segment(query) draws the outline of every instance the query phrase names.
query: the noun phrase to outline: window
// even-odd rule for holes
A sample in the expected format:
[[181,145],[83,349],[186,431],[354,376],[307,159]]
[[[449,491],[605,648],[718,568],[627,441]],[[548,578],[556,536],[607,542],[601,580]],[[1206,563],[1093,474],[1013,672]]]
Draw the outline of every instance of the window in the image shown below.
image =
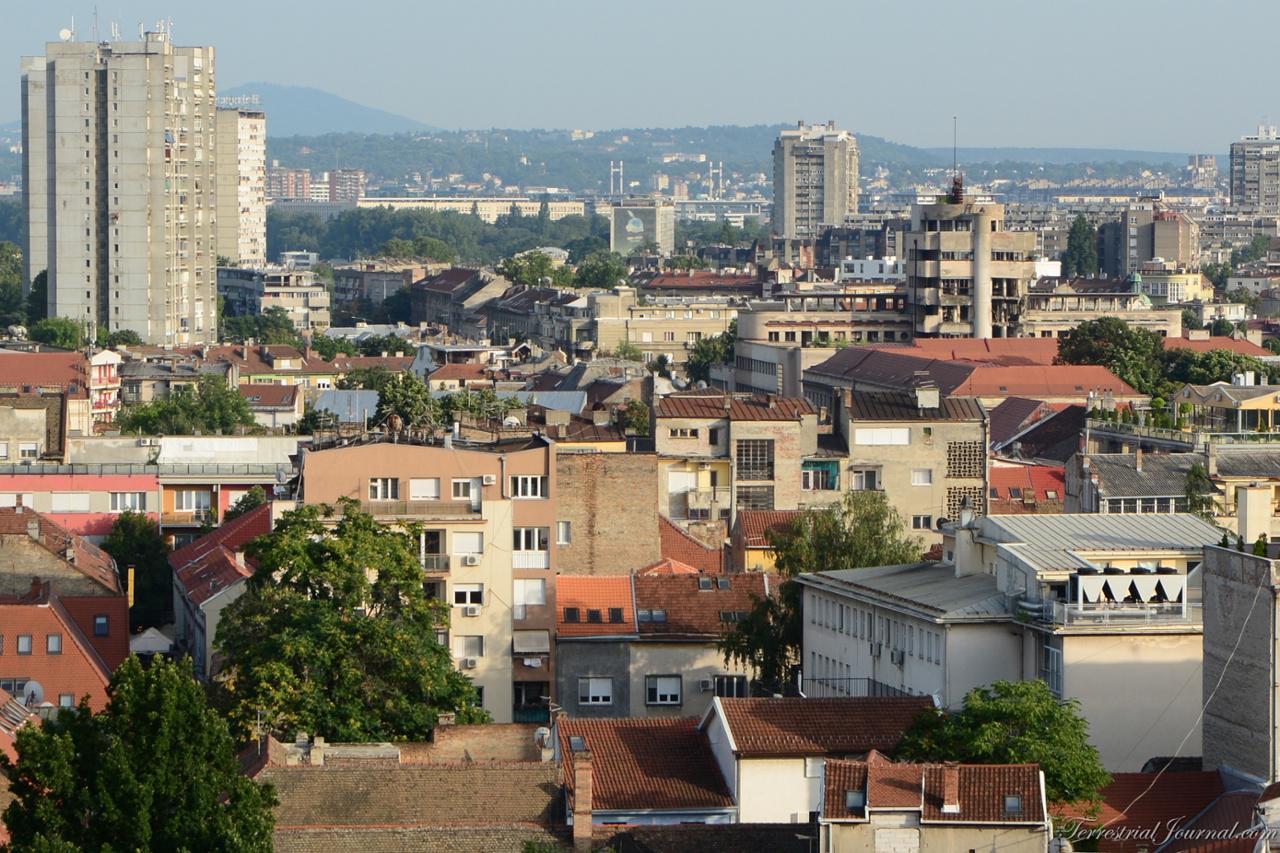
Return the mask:
[[556,524],[556,541],[558,545],[567,545],[571,544],[572,538],[572,529],[570,521],[558,521]]
[[832,490],[836,488],[833,472],[827,469],[803,469],[801,473],[802,477],[801,486],[803,490]]
[[612,678],[604,677],[579,677],[578,682],[579,705],[612,705]]
[[510,480],[511,484],[511,498],[545,498],[549,496],[547,478],[543,476],[512,476]]
[[546,580],[540,579],[514,579],[514,598],[513,605],[518,606],[541,606],[546,604]]
[[1058,500],[1058,491],[1051,489],[1045,491],[1046,500],[1050,501],[1054,501]]
[[603,622],[600,609],[587,609],[587,622],[593,624],[599,624]]
[[68,513],[85,512],[90,511],[90,494],[86,492],[53,492],[51,496],[51,511]]
[[912,474],[912,486],[929,486],[933,484],[933,473],[932,469],[913,469]]
[[59,696],[59,707],[65,709],[73,708],[75,704],[74,695],[73,693],[61,693]]
[[932,517],[929,515],[912,515],[912,528],[918,530],[928,530],[932,529]]
[[21,442],[19,445],[19,457],[22,459],[34,459],[38,457],[38,447],[37,443],[31,442]]
[[484,589],[483,584],[455,584],[453,588],[453,603],[456,606],[475,605],[482,605],[484,602]]
[[110,511],[115,512],[135,511],[139,513],[146,510],[146,492],[113,492],[110,496]]
[[770,439],[741,439],[736,442],[736,461],[738,468],[738,478],[744,480],[772,480],[774,475],[774,442]]
[[856,491],[865,490],[873,491],[877,489],[879,479],[878,475],[879,473],[878,469],[856,469],[851,472],[851,488]]
[[8,445],[7,442],[0,442],[0,461],[7,461],[9,457]]
[[19,634],[17,638],[16,652],[20,655],[28,655],[32,654],[32,635],[26,634]]
[[709,428],[708,433],[708,441],[712,446],[716,446],[719,444],[720,434],[720,428]]
[[369,478],[369,500],[399,500],[399,480],[395,478]]
[[698,577],[698,586],[700,590],[712,590],[714,587],[714,579],[710,577]]
[[549,529],[541,527],[530,527],[526,528],[513,528],[513,547],[515,551],[544,551],[548,550]]
[[738,486],[736,495],[738,510],[747,509],[773,509],[774,503],[774,488],[770,486]]
[[450,536],[454,555],[478,555],[483,553],[483,532],[454,532]]
[[16,697],[22,697],[29,679],[21,678],[4,678],[0,680],[0,689],[5,691]]
[[715,695],[720,697],[737,698],[745,698],[747,694],[747,677],[743,675],[718,675],[714,677]]
[[608,608],[608,622],[615,624],[619,624],[623,622],[624,618],[623,608],[617,607]]
[[1019,487],[1009,487],[1009,494],[1011,498],[1016,499],[1022,499],[1022,489]]
[[748,616],[747,611],[733,610],[731,611],[720,611],[719,616],[721,622],[730,623],[742,622]]
[[1011,816],[1022,815],[1022,799],[1020,795],[1005,795],[1003,799],[1004,809],[1005,814]]
[[460,658],[476,658],[484,656],[484,637],[480,635],[460,635],[454,637],[454,656]]
[[639,609],[637,612],[638,621],[642,622],[665,623],[667,620],[667,615],[665,610],[657,609]]
[[580,610],[576,607],[564,607],[564,617],[563,621],[566,623],[575,624],[580,622]]
[[94,615],[93,632],[95,637],[105,637],[109,636],[109,617],[106,615]]
[[440,478],[411,478],[409,482],[409,500],[438,500],[440,496]]
[[209,510],[211,503],[211,492],[199,490],[180,490],[175,493],[175,511],[182,512],[196,512]]
[[456,479],[452,481],[452,495],[454,500],[470,500],[472,493],[472,481],[469,479]]
[[61,654],[62,648],[62,637],[60,633],[55,633],[46,635],[46,653],[50,655],[56,655]]
[[672,428],[668,430],[670,438],[693,439],[698,439],[699,430],[695,428]]
[[673,676],[646,676],[646,705],[681,705],[682,680],[681,676],[675,675]]

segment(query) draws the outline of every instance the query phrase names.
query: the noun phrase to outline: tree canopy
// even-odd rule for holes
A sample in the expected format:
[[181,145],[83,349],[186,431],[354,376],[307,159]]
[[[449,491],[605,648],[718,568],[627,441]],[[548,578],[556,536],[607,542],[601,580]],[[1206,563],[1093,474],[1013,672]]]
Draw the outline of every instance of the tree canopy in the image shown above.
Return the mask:
[[[921,560],[922,542],[906,533],[902,519],[881,491],[850,491],[836,505],[802,512],[787,529],[768,533],[777,572],[788,580],[801,573],[904,564]],[[799,584],[784,582],[776,598],[756,600],[746,618],[738,622],[721,638],[720,648],[728,661],[755,667],[761,687],[768,693],[782,692],[799,660],[802,637],[802,600]]]
[[498,264],[497,271],[506,278],[516,284],[534,286],[546,283],[564,286],[574,284],[574,270],[566,265],[557,266],[550,256],[538,251],[529,251],[503,260]]
[[618,254],[602,249],[590,253],[577,266],[574,282],[579,287],[611,288],[626,280],[628,272],[626,264]]
[[243,494],[233,505],[228,508],[223,517],[223,524],[243,515],[267,502],[266,490],[261,485],[254,485]]
[[49,317],[37,321],[29,327],[29,339],[67,350],[76,350],[85,345],[85,330],[82,325],[70,319],[63,317]]
[[146,669],[132,656],[116,671],[109,688],[110,701],[102,713],[90,713],[87,704],[66,710],[39,726],[24,726],[16,736],[16,763],[0,754],[0,767],[8,773],[15,798],[3,815],[14,849],[54,851],[171,850],[271,851],[274,820],[271,810],[276,801],[272,790],[242,775],[226,722],[209,706],[188,662],[173,664],[159,657]]
[[224,311],[220,316],[222,339],[239,343],[251,339],[257,343],[270,345],[281,344],[301,348],[305,345],[301,336],[284,308],[272,305],[260,314],[237,316],[228,314]]
[[1068,245],[1061,258],[1062,266],[1061,275],[1067,278],[1095,274],[1099,270],[1097,239],[1097,233],[1083,215],[1078,215],[1073,223],[1068,236]]
[[1096,748],[1089,742],[1087,721],[1081,716],[1076,699],[1060,700],[1042,680],[1015,682],[1001,681],[969,691],[960,710],[953,713],[931,711],[923,713],[905,734],[894,757],[911,761],[999,764],[1036,763],[1044,772],[1047,799],[1054,802],[1094,801],[1110,780]]
[[237,389],[229,388],[222,376],[206,375],[200,377],[194,388],[184,387],[173,390],[168,397],[126,409],[119,419],[120,430],[127,433],[134,432],[155,435],[229,434],[241,427],[250,427],[256,424],[247,402]]
[[115,561],[121,577],[122,587],[127,585],[128,566],[135,567],[135,585],[134,605],[130,610],[131,627],[155,626],[167,624],[172,616],[172,573],[168,561],[169,552],[156,521],[141,512],[125,511],[118,515],[102,547]]
[[737,319],[731,322],[727,331],[719,335],[697,341],[691,349],[687,358],[685,367],[689,379],[693,381],[709,381],[711,366],[733,363],[737,333]]
[[254,731],[259,719],[276,732],[309,731],[337,741],[422,740],[432,731],[441,712],[455,712],[459,723],[487,721],[471,682],[454,668],[449,650],[437,641],[437,632],[448,628],[448,607],[425,596],[415,539],[378,523],[351,501],[344,501],[336,527],[329,529],[322,518],[328,507],[307,506],[285,514],[273,533],[252,542],[246,551],[259,565],[246,593],[225,609],[215,639],[227,661],[220,685],[233,728],[242,738]]

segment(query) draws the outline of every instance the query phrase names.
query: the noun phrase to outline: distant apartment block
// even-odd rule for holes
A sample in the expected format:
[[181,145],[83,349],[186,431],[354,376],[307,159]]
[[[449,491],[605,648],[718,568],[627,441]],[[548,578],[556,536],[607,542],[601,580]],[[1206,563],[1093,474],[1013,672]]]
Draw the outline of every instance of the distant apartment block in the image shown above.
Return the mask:
[[1173,210],[1158,200],[1143,200],[1126,206],[1118,222],[1105,223],[1100,227],[1102,268],[1106,274],[1116,277],[1125,277],[1141,270],[1144,266],[1157,259],[1183,269],[1198,270],[1200,265],[1200,226],[1182,211]]
[[280,308],[286,311],[295,328],[301,332],[322,331],[330,326],[330,295],[324,286],[311,271],[277,268],[255,269],[219,268],[218,273],[218,294],[224,298],[227,314],[238,316],[256,316],[271,308]]
[[88,323],[93,330],[134,331],[147,343],[181,345],[209,342],[216,336],[216,125],[213,47],[177,47],[163,31],[149,32],[139,42],[58,42],[46,44],[45,56],[25,57],[22,62],[23,174],[27,228],[26,281],[45,269],[48,273],[48,314]]
[[859,150],[856,138],[847,131],[836,129],[834,122],[812,127],[800,121],[796,128],[782,131],[775,142],[773,150],[773,233],[785,238],[816,237],[824,226],[842,226],[847,215],[857,213],[859,196]]
[[266,264],[266,120],[264,112],[242,109],[217,109],[216,114],[217,148],[217,256],[228,259],[232,265],[258,267]]
[[332,202],[355,202],[364,197],[366,185],[366,175],[364,171],[359,169],[335,169],[327,173],[328,187],[328,195],[326,200]]
[[658,199],[625,199],[610,210],[610,250],[626,257],[649,250],[664,256],[670,255],[674,251],[675,207],[671,202]]
[[1280,134],[1275,126],[1259,126],[1256,134],[1243,137],[1230,145],[1230,192],[1232,205],[1249,208],[1259,213],[1272,216],[1280,214]]
[[[526,197],[454,196],[436,196],[432,197],[366,197],[358,201],[358,207],[388,207],[394,210],[415,210],[450,211],[474,215],[491,224],[496,222],[499,217],[516,212],[525,217],[537,217],[544,200]],[[546,201],[551,221],[555,221],[568,216],[585,216],[585,202],[578,200],[550,199]]]
[[273,160],[271,165],[266,171],[266,192],[268,199],[275,200],[287,199],[294,200],[311,200],[311,175],[309,170],[284,167],[279,166],[279,160]]

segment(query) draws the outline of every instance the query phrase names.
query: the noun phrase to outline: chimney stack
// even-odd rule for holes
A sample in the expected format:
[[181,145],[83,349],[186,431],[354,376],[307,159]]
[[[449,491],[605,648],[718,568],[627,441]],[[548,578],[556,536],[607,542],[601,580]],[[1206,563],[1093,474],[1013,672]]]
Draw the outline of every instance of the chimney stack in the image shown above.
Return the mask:
[[572,834],[575,851],[590,851],[592,843],[592,803],[593,791],[591,753],[588,749],[573,753],[574,798],[573,805],[573,825]]
[[1206,445],[1207,467],[1207,473],[1211,478],[1218,476],[1218,462],[1216,449],[1216,445],[1210,440]]
[[958,814],[960,810],[959,799],[959,765],[955,762],[946,762],[943,766],[943,803],[941,811],[945,814]]
[[1140,446],[1135,449],[1135,471],[1138,473],[1142,473],[1143,469],[1143,452]]

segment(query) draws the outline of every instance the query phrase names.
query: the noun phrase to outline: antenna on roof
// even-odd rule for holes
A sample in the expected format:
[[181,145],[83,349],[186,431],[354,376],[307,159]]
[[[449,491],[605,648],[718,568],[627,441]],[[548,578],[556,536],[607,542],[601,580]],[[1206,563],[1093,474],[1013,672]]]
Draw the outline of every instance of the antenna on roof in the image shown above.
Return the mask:
[[953,177],[958,174],[958,117],[953,114]]

